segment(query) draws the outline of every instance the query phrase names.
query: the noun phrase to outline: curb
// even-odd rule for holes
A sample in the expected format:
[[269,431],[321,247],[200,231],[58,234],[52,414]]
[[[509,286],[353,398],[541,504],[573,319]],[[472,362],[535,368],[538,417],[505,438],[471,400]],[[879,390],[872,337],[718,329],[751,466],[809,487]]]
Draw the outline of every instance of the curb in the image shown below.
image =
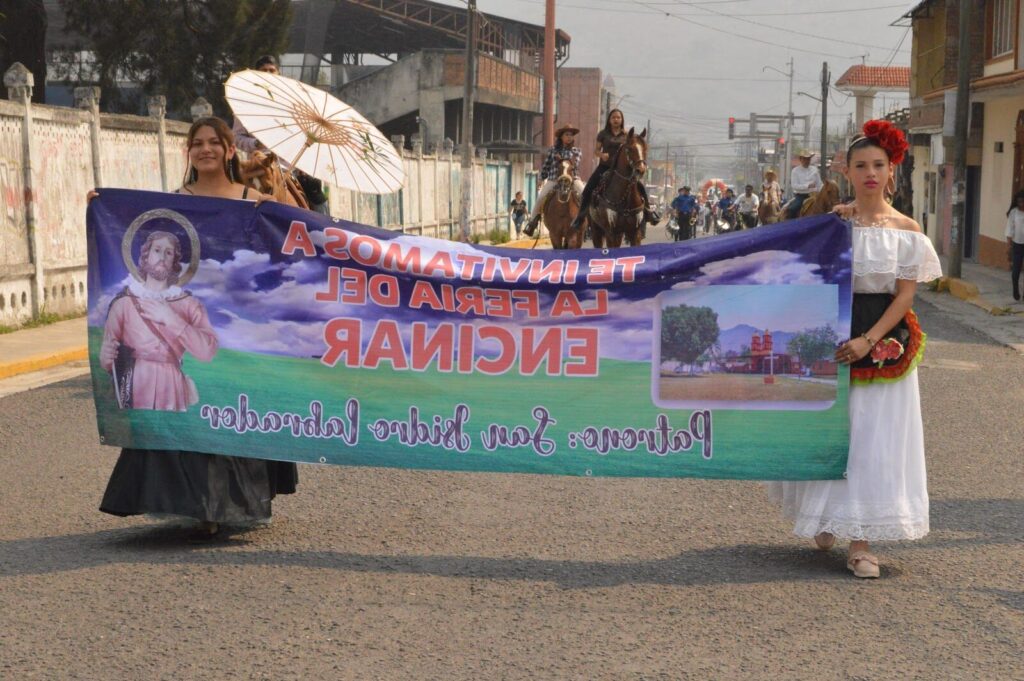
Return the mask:
[[40,370],[76,361],[88,359],[88,349],[86,345],[57,352],[32,356],[25,359],[6,363],[0,363],[0,379],[9,378],[16,375]]
[[956,298],[975,306],[994,316],[1012,315],[1016,314],[1012,309],[998,306],[990,302],[980,295],[979,287],[970,281],[949,277],[941,277],[936,283],[933,290],[940,293],[945,292]]

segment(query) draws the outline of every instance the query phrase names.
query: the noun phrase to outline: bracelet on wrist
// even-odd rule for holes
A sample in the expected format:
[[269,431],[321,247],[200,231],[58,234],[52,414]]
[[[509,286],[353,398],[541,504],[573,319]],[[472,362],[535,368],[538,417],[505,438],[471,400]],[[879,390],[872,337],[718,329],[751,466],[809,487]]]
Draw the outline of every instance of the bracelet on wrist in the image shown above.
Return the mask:
[[864,339],[869,343],[869,347],[873,347],[877,343],[866,333],[864,333],[860,336]]

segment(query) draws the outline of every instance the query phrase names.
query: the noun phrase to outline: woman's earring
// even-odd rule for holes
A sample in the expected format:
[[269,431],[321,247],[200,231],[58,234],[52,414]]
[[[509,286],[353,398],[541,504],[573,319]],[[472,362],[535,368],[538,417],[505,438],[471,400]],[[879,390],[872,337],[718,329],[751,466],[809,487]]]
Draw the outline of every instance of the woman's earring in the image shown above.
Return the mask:
[[896,190],[896,183],[895,176],[890,175],[886,187],[886,192],[889,197],[894,197]]

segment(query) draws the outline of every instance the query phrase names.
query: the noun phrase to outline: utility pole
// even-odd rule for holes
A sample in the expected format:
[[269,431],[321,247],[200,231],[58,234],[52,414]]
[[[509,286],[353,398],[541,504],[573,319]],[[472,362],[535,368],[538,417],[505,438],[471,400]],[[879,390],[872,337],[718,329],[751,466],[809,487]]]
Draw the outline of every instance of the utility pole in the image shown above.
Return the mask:
[[958,76],[954,125],[954,170],[952,200],[952,221],[950,240],[949,276],[953,278],[961,278],[963,232],[966,227],[966,166],[970,85],[971,46],[969,37],[970,29],[970,16],[973,0],[959,0],[959,33]]
[[789,190],[792,165],[792,149],[793,145],[792,134],[793,116],[794,118],[793,105],[794,58],[790,57],[788,78],[789,82],[788,110],[785,128],[785,153],[784,166],[782,169],[782,190],[783,196]]
[[828,100],[830,81],[830,75],[827,62],[823,62],[821,88],[821,132],[820,151],[819,174],[823,181],[827,178],[828,174],[827,169],[827,128]]
[[[555,0],[546,0],[543,64],[544,91],[543,134],[544,145],[550,148],[554,143],[555,88],[556,90],[555,74],[556,33],[555,22]],[[476,0],[470,0],[474,5]]]
[[467,26],[463,102],[461,146],[461,186],[460,209],[460,239],[465,242],[470,240],[473,179],[473,120],[476,78],[477,36],[476,0],[468,0],[467,15]]
[[[664,193],[664,187],[676,184],[675,181],[675,167],[674,162],[671,166],[669,161],[670,155],[670,149],[668,139],[666,137],[665,148],[665,172],[663,185],[659,193]],[[673,191],[677,188],[673,185],[672,189]],[[672,182],[670,183],[669,179],[671,176]],[[662,198],[667,198],[663,196]]]

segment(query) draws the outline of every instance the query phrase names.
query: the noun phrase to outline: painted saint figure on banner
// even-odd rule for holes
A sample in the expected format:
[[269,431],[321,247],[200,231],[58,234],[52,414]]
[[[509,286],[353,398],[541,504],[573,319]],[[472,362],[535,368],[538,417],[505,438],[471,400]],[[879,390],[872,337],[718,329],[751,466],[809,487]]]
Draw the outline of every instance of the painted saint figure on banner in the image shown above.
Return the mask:
[[209,321],[205,306],[180,287],[194,272],[198,263],[197,243],[193,243],[190,269],[183,276],[181,240],[175,234],[165,231],[151,231],[143,242],[137,265],[131,261],[131,245],[136,230],[129,229],[125,237],[125,261],[134,278],[115,298],[109,307],[100,354],[101,367],[111,373],[119,406],[123,409],[142,409],[184,411],[199,400],[194,382],[182,370],[182,361],[186,351],[200,361],[211,361],[218,350],[218,339]]

